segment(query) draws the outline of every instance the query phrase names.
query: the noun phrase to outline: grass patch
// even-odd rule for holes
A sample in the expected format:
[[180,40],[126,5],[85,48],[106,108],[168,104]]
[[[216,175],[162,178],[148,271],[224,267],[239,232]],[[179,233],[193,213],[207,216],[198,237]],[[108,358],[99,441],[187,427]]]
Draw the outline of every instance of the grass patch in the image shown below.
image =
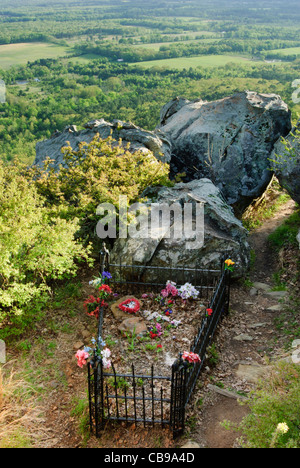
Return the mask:
[[142,66],[146,68],[158,67],[163,68],[185,69],[200,67],[218,67],[226,65],[229,63],[248,64],[261,64],[264,62],[255,62],[248,58],[239,56],[225,55],[201,55],[203,56],[189,57],[183,57],[150,61],[138,62],[131,65],[135,65]]
[[0,68],[4,69],[8,69],[13,66],[25,65],[29,61],[33,61],[44,58],[56,58],[68,55],[70,50],[69,47],[63,46],[47,43],[21,43],[17,44],[1,45],[0,48]]
[[5,372],[0,366],[0,448],[30,448],[39,435],[36,431],[36,426],[41,424],[41,418],[35,399],[32,395],[32,389],[30,384],[23,378],[18,376],[13,371]]
[[300,55],[300,47],[293,47],[289,48],[281,49],[276,49],[268,51],[268,54],[279,54],[283,56],[294,55]]
[[268,239],[271,245],[275,250],[279,252],[282,248],[290,246],[294,247],[298,246],[298,242],[296,238],[300,228],[300,211],[299,209],[294,213],[280,226],[271,234],[269,235]]
[[281,188],[277,180],[274,177],[268,188],[262,197],[254,201],[247,209],[243,215],[242,220],[244,227],[249,230],[252,230],[262,225],[265,220],[272,218],[272,216],[278,212],[282,206],[288,202],[291,198],[287,192]]
[[[251,398],[248,402],[250,409],[250,414],[244,418],[239,427],[235,427],[232,423],[225,421],[221,424],[229,429],[235,429],[242,434],[241,443],[244,448],[300,448],[299,428],[300,422],[300,401],[299,397],[300,387],[300,381],[299,366],[287,363],[282,361],[272,367],[267,377],[261,380],[259,385],[256,390],[252,393]],[[279,430],[278,424],[282,425],[284,422],[288,431],[284,432]]]

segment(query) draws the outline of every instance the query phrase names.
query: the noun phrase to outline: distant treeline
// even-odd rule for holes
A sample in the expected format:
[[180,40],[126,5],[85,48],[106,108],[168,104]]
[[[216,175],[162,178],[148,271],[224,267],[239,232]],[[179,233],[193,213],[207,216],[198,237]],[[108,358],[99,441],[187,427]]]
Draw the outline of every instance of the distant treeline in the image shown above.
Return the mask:
[[[267,54],[267,50],[276,49],[275,42],[277,46],[279,41],[271,41],[267,44],[257,40],[250,40],[246,41],[238,40],[224,40],[207,43],[201,41],[185,43],[183,42],[166,45],[162,45],[158,51],[157,50],[140,47],[134,47],[124,44],[103,43],[93,44],[85,43],[75,46],[74,52],[80,54],[92,54],[111,59],[112,61],[123,60],[128,63],[183,57],[189,57],[201,55],[215,55],[235,53],[263,57],[278,58],[282,59],[281,54]],[[284,43],[280,41],[281,46],[300,47],[300,41]],[[289,56],[289,61],[294,61],[297,57],[294,53]]]

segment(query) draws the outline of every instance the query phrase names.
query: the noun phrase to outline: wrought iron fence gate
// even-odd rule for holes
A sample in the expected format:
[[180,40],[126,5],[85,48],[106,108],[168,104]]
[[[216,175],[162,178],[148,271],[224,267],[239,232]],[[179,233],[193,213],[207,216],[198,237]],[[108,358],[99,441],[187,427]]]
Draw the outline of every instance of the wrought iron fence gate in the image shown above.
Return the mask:
[[[158,274],[165,270],[168,278],[179,279],[183,282],[187,278],[196,285],[207,302],[207,307],[213,310],[213,314],[202,319],[190,350],[200,356],[201,361],[190,365],[182,359],[181,353],[173,364],[168,376],[156,375],[153,364],[144,374],[136,373],[134,363],[128,373],[118,373],[113,364],[109,371],[105,370],[101,359],[94,352],[94,357],[88,365],[88,381],[90,424],[91,431],[98,437],[108,421],[116,421],[130,423],[141,423],[145,426],[158,424],[170,427],[175,437],[184,432],[186,409],[204,364],[206,352],[211,343],[218,325],[223,316],[228,314],[230,294],[230,271],[225,269],[223,259],[220,270],[203,270],[194,268],[164,268],[132,265],[110,264],[108,253],[104,250],[102,260],[102,270],[115,272],[113,283],[133,288],[161,288],[166,282],[157,280]],[[98,335],[98,340],[102,339],[102,332],[104,308],[100,308]],[[146,273],[148,280],[143,279]],[[149,278],[155,279],[150,282]]]

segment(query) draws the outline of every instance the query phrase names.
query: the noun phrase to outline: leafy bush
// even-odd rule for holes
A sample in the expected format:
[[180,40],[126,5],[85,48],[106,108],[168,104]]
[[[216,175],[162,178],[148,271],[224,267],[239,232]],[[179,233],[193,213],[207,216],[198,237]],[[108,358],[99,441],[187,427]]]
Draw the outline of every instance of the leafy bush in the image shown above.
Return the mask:
[[0,162],[0,309],[1,337],[14,333],[21,333],[22,329],[39,314],[49,292],[49,280],[63,279],[67,276],[75,276],[77,269],[76,262],[82,260],[88,260],[90,248],[85,248],[73,239],[78,227],[78,219],[66,220],[61,218],[58,211],[45,207],[43,198],[38,194],[34,183],[25,176],[26,172],[24,168],[17,163],[13,166],[6,167]]
[[76,152],[70,146],[63,149],[64,161],[59,171],[55,171],[51,164],[51,160],[46,160],[44,169],[34,168],[30,174],[36,181],[36,185],[40,194],[45,198],[49,207],[56,206],[61,208],[61,215],[67,219],[80,218],[81,234],[90,238],[95,230],[98,219],[96,215],[97,206],[102,203],[112,203],[118,210],[119,204],[119,196],[123,195],[127,196],[128,205],[135,202],[146,187],[158,185],[170,185],[171,182],[168,177],[169,171],[169,165],[158,161],[151,152],[146,153],[139,151],[132,154],[128,149],[123,147],[121,140],[117,142],[110,137],[102,141],[97,134],[90,144],[84,142],[80,144],[79,148]]

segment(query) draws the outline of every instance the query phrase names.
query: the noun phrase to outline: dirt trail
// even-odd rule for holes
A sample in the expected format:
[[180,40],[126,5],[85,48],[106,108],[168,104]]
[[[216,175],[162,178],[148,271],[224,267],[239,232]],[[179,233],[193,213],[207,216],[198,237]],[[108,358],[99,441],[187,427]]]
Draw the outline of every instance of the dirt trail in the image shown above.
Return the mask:
[[[181,447],[189,440],[195,441],[200,447],[213,448],[231,448],[236,446],[237,433],[223,428],[220,424],[225,418],[238,424],[247,412],[247,408],[239,404],[233,396],[237,392],[243,393],[249,391],[265,363],[264,358],[266,354],[279,352],[272,341],[274,330],[273,320],[277,312],[267,310],[272,306],[278,304],[278,299],[266,297],[262,291],[255,295],[250,295],[250,288],[235,282],[232,288],[230,314],[224,321],[216,337],[216,347],[219,357],[218,364],[210,369],[209,364],[200,380],[190,405],[186,432],[184,436],[174,442],[167,431],[129,427],[125,428],[119,426],[105,430],[102,439],[91,438],[83,445],[83,439],[78,430],[78,416],[71,414],[75,399],[85,398],[87,384],[85,371],[78,368],[74,359],[74,350],[89,334],[89,321],[76,316],[71,324],[76,333],[59,333],[56,337],[56,350],[53,365],[59,363],[59,371],[64,380],[55,379],[50,382],[50,390],[43,402],[45,418],[41,438],[36,444],[36,448],[74,448],[78,447],[97,448],[106,447],[113,448],[117,447],[136,448],[143,447],[156,448]],[[273,218],[267,221],[250,236],[251,247],[255,251],[256,259],[250,278],[252,282],[258,281],[272,284],[271,279],[276,267],[276,260],[267,243],[268,235],[294,211],[294,202],[288,202]],[[222,388],[234,392],[228,396],[223,396],[215,390]],[[78,308],[83,305],[79,301]]]
[[[274,319],[281,312],[269,309],[279,307],[280,298],[267,296],[263,290],[258,290],[256,295],[255,288],[244,287],[237,283],[232,287],[230,316],[225,319],[217,337],[217,343],[220,354],[220,360],[218,364],[212,371],[208,371],[206,384],[213,379],[215,387],[206,386],[195,398],[202,398],[204,402],[198,416],[198,424],[193,434],[191,430],[190,438],[198,443],[200,447],[213,448],[233,448],[238,445],[236,432],[227,430],[219,424],[226,419],[234,423],[239,423],[248,411],[246,406],[242,406],[234,396],[237,392],[243,393],[250,390],[261,376],[264,368],[266,355],[274,357],[283,351],[275,346],[273,338],[275,336]],[[268,244],[268,236],[292,214],[295,208],[295,202],[289,201],[280,211],[251,234],[249,239],[251,247],[255,253],[255,264],[248,277],[253,283],[257,282],[266,283],[272,286],[272,276],[276,271],[277,266],[276,257]],[[218,386],[231,390],[227,397],[219,393]]]

